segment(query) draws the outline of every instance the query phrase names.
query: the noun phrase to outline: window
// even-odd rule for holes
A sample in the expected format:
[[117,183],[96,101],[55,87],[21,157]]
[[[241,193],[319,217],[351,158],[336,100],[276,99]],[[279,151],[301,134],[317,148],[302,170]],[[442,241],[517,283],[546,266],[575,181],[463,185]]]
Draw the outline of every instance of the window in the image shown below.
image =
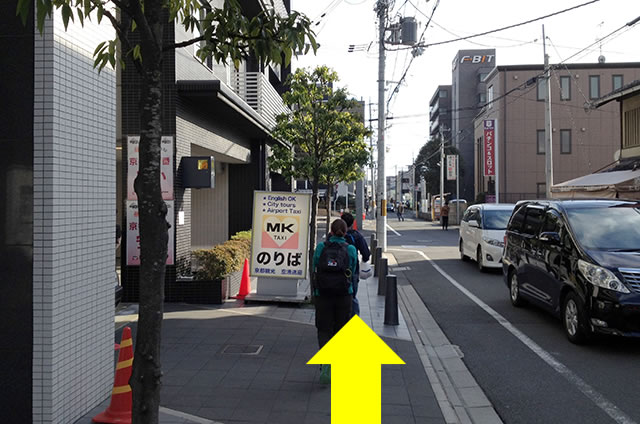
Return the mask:
[[593,75],[589,76],[589,95],[590,99],[596,99],[600,97],[600,76],[598,75]]
[[547,87],[545,78],[539,77],[537,81],[537,100],[542,101],[546,99],[547,93]]
[[544,209],[540,207],[528,207],[525,220],[523,225],[522,232],[524,234],[532,235],[536,235],[541,227],[542,221],[544,217]]
[[563,100],[570,100],[571,98],[571,84],[570,86],[571,81],[570,76],[561,76],[560,79],[560,99]]
[[570,154],[571,152],[571,130],[569,129],[561,129],[560,132],[560,146],[561,154]]
[[519,232],[522,228],[522,226],[524,222],[524,220],[526,209],[525,205],[523,205],[514,213],[510,223],[510,229],[513,231]]
[[486,97],[486,93],[479,93],[478,96],[478,103],[481,104],[485,104],[487,99]]
[[488,75],[488,73],[484,72],[482,72],[478,74],[478,78],[479,82],[484,82],[484,81]]
[[546,148],[545,150],[546,145],[545,134],[545,130],[537,130],[537,154],[545,154]]
[[622,87],[624,83],[623,76],[624,75],[613,75],[612,78],[612,84],[613,90],[616,90]]
[[537,183],[537,198],[546,198],[546,183]]
[[560,233],[561,229],[562,223],[561,219],[555,211],[550,210],[546,212],[546,218],[542,228],[540,232],[549,232]]
[[446,90],[440,90],[439,93],[439,97],[442,98],[447,98],[448,96],[448,91]]
[[492,107],[492,103],[494,98],[494,88],[492,84],[491,86],[489,86],[487,90],[487,94],[486,98],[488,106],[490,109]]

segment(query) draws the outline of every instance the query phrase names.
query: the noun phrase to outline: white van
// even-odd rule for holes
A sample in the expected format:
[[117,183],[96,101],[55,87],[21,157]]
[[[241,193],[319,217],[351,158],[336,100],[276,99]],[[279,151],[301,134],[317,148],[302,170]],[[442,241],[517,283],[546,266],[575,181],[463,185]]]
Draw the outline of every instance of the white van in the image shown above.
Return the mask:
[[500,204],[486,203],[469,206],[463,215],[459,231],[459,243],[460,257],[464,261],[471,257],[476,260],[479,270],[483,271],[487,268],[502,268],[501,260],[504,246],[504,239],[505,231],[515,205],[511,204]]

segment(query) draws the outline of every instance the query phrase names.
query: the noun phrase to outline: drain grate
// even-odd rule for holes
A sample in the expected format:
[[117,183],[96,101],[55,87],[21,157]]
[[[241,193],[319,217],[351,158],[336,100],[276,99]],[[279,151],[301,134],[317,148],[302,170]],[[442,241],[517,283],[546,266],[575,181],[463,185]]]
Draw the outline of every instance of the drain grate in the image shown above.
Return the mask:
[[226,345],[222,351],[222,354],[245,355],[259,355],[262,350],[264,346],[262,345]]

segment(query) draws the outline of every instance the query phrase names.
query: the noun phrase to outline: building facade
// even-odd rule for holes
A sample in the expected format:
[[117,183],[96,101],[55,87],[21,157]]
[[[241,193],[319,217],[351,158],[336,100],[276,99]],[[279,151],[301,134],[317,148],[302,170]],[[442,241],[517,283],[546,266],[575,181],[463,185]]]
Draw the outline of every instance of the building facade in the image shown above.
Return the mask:
[[[201,248],[210,248],[229,239],[236,232],[250,229],[252,225],[253,190],[291,190],[291,184],[278,174],[269,171],[267,163],[273,141],[270,135],[277,114],[288,112],[280,95],[284,90],[284,82],[291,68],[278,65],[261,66],[256,60],[243,61],[239,68],[210,61],[202,61],[196,57],[197,44],[165,53],[163,61],[163,133],[170,151],[166,160],[172,164],[167,170],[173,180],[171,198],[164,198],[169,205],[170,241],[166,277],[168,281],[192,273],[191,251]],[[140,122],[138,99],[140,88],[140,80],[134,66],[130,64],[121,71],[122,99],[121,130],[117,141],[122,148],[122,170],[120,182],[119,208],[123,225],[128,231],[124,233],[122,259],[122,278],[125,300],[137,302],[139,265],[136,254],[138,247],[134,241],[137,232],[132,231],[126,212],[135,201],[135,193],[124,184],[131,186],[133,178],[127,159],[131,158],[131,139],[139,134]],[[213,157],[215,186],[207,188],[190,188],[183,184],[185,158]],[[196,34],[186,32],[180,24],[167,23],[164,30],[165,41],[171,43],[192,39]],[[258,15],[264,4],[257,0],[242,0],[243,9],[248,16]],[[273,3],[278,13],[285,14],[289,12],[289,2],[280,0]],[[212,7],[222,7],[223,0],[211,1]],[[136,31],[129,34],[135,41]]]
[[452,85],[439,85],[435,91],[429,103],[429,135],[431,139],[439,137],[446,141],[450,139],[451,135],[451,119],[452,113],[451,109],[452,97]]
[[72,423],[106,398],[112,389],[113,367],[116,173],[115,159],[116,95],[116,73],[107,67],[99,74],[93,67],[93,51],[98,43],[115,37],[106,19],[101,26],[87,20],[84,27],[71,22],[66,32],[61,15],[57,11],[46,22],[42,36],[34,26],[33,13],[24,27],[15,12],[15,2],[1,2],[0,7],[0,44],[7,59],[0,71],[0,87],[3,97],[0,116],[0,205],[0,280],[3,284],[0,301],[0,336],[5,341],[0,348],[3,364],[0,370],[1,421],[9,423]]
[[487,100],[487,92],[485,80],[487,76],[496,65],[496,49],[475,49],[473,50],[459,50],[452,63],[451,137],[453,144],[459,151],[461,158],[461,164],[464,168],[460,183],[460,197],[470,201],[474,200],[474,177],[475,173],[474,150],[474,119]]
[[[517,65],[513,66],[498,66],[486,78],[488,104],[474,120],[474,177],[476,193],[495,193],[494,178],[484,176],[484,137],[483,122],[487,119],[494,119],[497,123],[498,162],[500,202],[512,202],[527,198],[541,198],[546,196],[545,169],[545,125],[544,116],[546,92],[542,65]],[[620,148],[620,113],[618,108],[611,103],[596,109],[589,107],[590,102],[630,81],[640,78],[640,63],[555,64],[550,79],[551,91],[553,182],[566,181],[601,169],[614,161],[614,152]]]

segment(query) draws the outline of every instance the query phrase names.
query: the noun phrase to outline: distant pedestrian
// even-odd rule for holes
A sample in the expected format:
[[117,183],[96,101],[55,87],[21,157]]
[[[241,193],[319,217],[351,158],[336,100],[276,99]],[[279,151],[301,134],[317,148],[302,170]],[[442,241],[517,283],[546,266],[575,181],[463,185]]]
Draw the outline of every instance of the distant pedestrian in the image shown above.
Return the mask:
[[[349,213],[344,213],[341,218],[344,220],[347,225],[348,229],[345,239],[349,244],[354,246],[360,254],[362,262],[368,262],[371,255],[370,250],[364,237],[356,230],[352,228],[354,221],[354,217]],[[353,296],[352,315],[359,315],[360,312],[359,303],[356,296],[358,292],[360,267],[359,263],[357,261],[356,270],[352,277]]]
[[396,206],[396,214],[397,212],[398,221],[404,221],[403,213],[404,211],[404,206],[402,202],[398,202]]
[[[352,276],[356,273],[358,257],[356,248],[348,244],[344,238],[347,232],[347,225],[343,219],[337,219],[331,223],[331,236],[328,241],[319,243],[316,247],[313,259],[315,307],[316,312],[315,316],[319,348],[321,349],[349,320],[352,315],[353,291]],[[330,381],[330,365],[321,365],[320,382],[327,385]]]
[[443,230],[448,230],[449,207],[449,203],[450,202],[446,201],[440,212],[440,218]]

